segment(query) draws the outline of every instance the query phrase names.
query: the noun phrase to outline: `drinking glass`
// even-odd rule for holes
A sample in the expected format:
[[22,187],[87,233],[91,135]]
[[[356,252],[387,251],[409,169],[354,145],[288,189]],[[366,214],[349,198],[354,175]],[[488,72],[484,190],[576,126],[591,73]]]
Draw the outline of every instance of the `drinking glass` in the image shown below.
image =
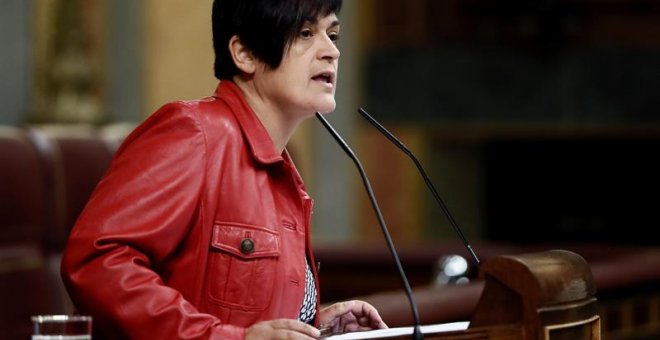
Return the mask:
[[32,317],[33,331],[32,340],[91,340],[92,320],[92,316],[76,315],[39,315]]

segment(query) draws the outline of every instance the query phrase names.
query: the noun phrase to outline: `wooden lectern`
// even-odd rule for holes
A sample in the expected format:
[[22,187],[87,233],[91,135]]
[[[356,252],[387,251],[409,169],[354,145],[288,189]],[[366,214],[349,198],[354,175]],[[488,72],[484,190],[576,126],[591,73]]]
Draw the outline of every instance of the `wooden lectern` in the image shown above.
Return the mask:
[[543,252],[512,256],[501,256],[486,262],[480,269],[480,278],[485,279],[485,286],[466,334],[478,329],[486,335],[485,339],[541,339],[545,340],[566,339],[600,339],[600,320],[597,309],[595,295],[596,289],[590,267],[582,257],[572,252],[563,250],[554,250]]
[[[484,263],[480,269],[480,277],[484,282],[484,287],[467,329],[458,331],[431,333],[424,333],[424,339],[458,340],[463,339],[574,340],[600,340],[600,320],[596,306],[595,285],[590,267],[582,257],[572,252],[563,250],[552,250],[543,252],[518,255],[499,256]],[[380,337],[390,339],[410,339],[409,335],[408,336]]]

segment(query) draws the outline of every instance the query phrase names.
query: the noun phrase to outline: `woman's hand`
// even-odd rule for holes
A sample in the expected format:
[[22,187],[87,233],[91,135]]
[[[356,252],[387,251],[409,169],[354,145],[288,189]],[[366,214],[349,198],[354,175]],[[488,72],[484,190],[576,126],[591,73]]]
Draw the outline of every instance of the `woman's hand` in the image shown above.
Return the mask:
[[357,300],[353,300],[334,304],[328,307],[324,308],[320,311],[319,321],[320,329],[329,328],[332,334],[378,329],[388,328],[374,307],[366,302]]
[[320,331],[314,327],[297,320],[289,319],[279,319],[277,320],[264,321],[253,325],[246,330],[245,337],[246,340],[277,339],[315,339],[320,337]]

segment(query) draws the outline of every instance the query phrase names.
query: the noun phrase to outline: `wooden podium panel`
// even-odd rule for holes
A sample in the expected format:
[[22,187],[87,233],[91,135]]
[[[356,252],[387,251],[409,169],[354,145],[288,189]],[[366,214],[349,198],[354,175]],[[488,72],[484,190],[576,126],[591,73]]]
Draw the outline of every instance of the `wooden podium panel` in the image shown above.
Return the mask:
[[[551,250],[542,252],[517,255],[500,256],[486,262],[480,267],[480,277],[484,282],[483,290],[467,329],[455,331],[423,332],[425,339],[459,340],[468,339],[545,340],[600,340],[600,318],[597,310],[596,289],[592,273],[589,266],[583,258],[577,254],[566,250]],[[410,332],[406,335],[369,337],[346,334],[340,339],[411,339]]]
[[550,251],[512,256],[501,256],[485,263],[480,269],[480,277],[485,280],[485,286],[475,312],[471,320],[471,327],[481,327],[497,325],[517,325],[523,329],[523,339],[600,339],[600,319],[597,312],[595,295],[596,289],[591,271],[585,260],[575,253],[563,250]]

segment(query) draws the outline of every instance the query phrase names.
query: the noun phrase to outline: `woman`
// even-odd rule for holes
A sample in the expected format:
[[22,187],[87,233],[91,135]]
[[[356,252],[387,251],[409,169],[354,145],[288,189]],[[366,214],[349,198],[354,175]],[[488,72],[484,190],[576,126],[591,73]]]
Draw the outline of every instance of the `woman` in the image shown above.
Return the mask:
[[373,307],[363,301],[349,301],[320,309],[316,271],[310,245],[310,216],[313,203],[284,147],[300,122],[318,112],[333,112],[339,52],[336,45],[340,29],[337,17],[342,0],[215,0],[212,11],[215,75],[221,81],[213,96],[199,100],[169,103],[153,114],[126,139],[72,230],[62,263],[62,273],[68,292],[80,312],[95,317],[94,338],[169,339],[220,339],[319,338],[319,328],[330,328],[334,333],[387,327]]

